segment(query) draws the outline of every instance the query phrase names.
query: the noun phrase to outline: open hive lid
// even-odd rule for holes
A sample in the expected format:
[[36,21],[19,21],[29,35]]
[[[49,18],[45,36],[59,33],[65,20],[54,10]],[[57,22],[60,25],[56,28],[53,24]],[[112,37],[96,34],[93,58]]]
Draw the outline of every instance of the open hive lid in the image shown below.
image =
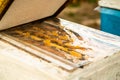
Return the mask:
[[111,8],[118,9],[120,10],[120,5],[119,7],[120,3],[120,0],[100,0],[99,3],[100,6],[105,7]]
[[42,19],[48,17],[57,15],[65,6],[68,2],[70,0],[0,0],[0,19],[1,17],[0,24],[0,30],[8,28],[22,24],[26,23],[40,19]]

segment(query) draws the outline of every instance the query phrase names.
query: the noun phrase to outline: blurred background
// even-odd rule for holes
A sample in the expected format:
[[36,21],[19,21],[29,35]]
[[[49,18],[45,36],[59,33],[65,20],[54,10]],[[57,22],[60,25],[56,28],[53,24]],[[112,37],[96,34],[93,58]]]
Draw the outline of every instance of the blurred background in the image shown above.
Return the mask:
[[98,0],[74,0],[69,4],[70,5],[66,7],[59,15],[59,17],[73,22],[80,23],[80,24],[88,26],[94,28],[99,29],[100,27],[99,28],[100,24],[100,16],[99,12],[95,11],[95,9],[98,5]]

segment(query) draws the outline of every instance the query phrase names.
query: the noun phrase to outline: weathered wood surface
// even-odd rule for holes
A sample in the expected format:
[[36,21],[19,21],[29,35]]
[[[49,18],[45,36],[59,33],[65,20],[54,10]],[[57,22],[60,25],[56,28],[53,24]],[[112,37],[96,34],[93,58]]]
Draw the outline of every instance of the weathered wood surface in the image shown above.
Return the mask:
[[41,72],[37,69],[34,68],[19,61],[15,59],[5,55],[0,54],[0,80],[57,80]]
[[98,61],[94,63],[93,63],[84,69],[82,70],[77,70],[73,75],[75,76],[70,77],[70,80],[120,80],[120,61],[119,56],[120,58],[120,52],[119,52],[114,55],[110,57],[104,59],[100,61]]
[[[24,80],[22,79],[29,80],[41,80],[39,79],[46,80],[50,80],[48,79],[55,80],[62,80],[58,78],[58,74],[61,74],[61,76],[66,75],[68,75],[63,71],[61,72],[60,70],[56,68],[57,67],[51,64],[49,64],[46,62],[41,58],[34,55],[29,54],[29,53],[14,46],[6,42],[0,41],[1,46],[0,47],[0,80]],[[56,75],[56,76],[53,75],[57,74]]]

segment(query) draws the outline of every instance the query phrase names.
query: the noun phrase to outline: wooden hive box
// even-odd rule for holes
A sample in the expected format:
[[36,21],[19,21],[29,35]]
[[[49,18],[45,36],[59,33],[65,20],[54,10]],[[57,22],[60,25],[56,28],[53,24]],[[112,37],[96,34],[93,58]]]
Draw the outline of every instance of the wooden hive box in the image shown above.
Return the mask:
[[[50,80],[120,80],[120,51],[120,37],[103,32],[93,29],[86,27],[82,25],[71,22],[61,19],[57,20],[57,19],[52,20],[54,21],[48,21],[40,22],[40,21],[27,24],[21,26],[17,28],[17,27],[6,30],[0,33],[0,80]],[[65,55],[65,57],[60,56],[62,55],[56,55],[60,53],[55,53],[43,46],[35,43],[40,43],[39,39],[40,40],[44,38],[43,37],[37,36],[32,36],[35,34],[31,32],[30,35],[28,32],[32,30],[31,28],[26,30],[25,26],[35,26],[36,23],[39,27],[44,23],[53,27],[60,27],[60,29],[62,29],[68,33],[73,40],[75,46],[81,46],[80,50],[76,49],[75,51],[80,53],[83,58],[80,58],[75,55],[71,53],[71,55],[64,53],[68,51],[65,51],[62,46],[62,49],[59,45],[58,49],[52,46],[51,48],[58,50],[58,51],[63,50],[61,54]],[[15,32],[20,32],[20,30],[23,31],[22,35],[17,35],[19,34]],[[35,41],[31,39],[33,38],[39,41],[33,42]],[[58,22],[58,20],[60,24],[56,24],[53,22]],[[46,40],[42,40],[43,42]],[[47,35],[47,30],[46,33]],[[27,36],[26,38],[24,37]],[[28,37],[31,36],[33,37]],[[71,51],[74,49],[70,50]]]
[[120,8],[119,4],[120,6],[120,1],[118,0],[113,0],[115,1],[111,0],[100,0],[99,3],[100,8],[101,7],[100,11],[101,19],[101,30],[106,32],[114,34],[120,36],[120,31],[119,33],[120,30],[119,24],[120,26],[119,21],[120,15],[119,17],[120,12]]

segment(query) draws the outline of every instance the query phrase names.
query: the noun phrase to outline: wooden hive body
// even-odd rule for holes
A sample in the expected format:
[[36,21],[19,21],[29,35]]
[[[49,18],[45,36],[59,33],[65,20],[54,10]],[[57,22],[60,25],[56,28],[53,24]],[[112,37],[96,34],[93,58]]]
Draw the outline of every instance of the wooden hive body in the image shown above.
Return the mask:
[[[16,38],[15,36],[6,33],[10,32],[10,30],[5,31],[0,33],[0,45],[1,43],[0,50],[0,79],[3,80],[23,80],[21,79],[30,80],[76,80],[119,80],[120,78],[120,58],[119,60],[120,54],[120,37],[106,33],[96,30],[89,28],[79,24],[74,23],[61,19],[60,18],[60,22],[62,26],[65,26],[65,28],[74,31],[83,37],[83,41],[84,40],[89,42],[84,43],[86,47],[90,46],[93,50],[93,53],[85,53],[91,57],[91,56],[93,57],[88,60],[89,61],[91,62],[82,66],[72,63],[65,59],[55,55],[48,51],[41,49],[40,49],[36,46],[34,46],[34,43],[32,44],[27,43],[17,39]],[[51,25],[53,24],[51,23],[50,23]]]

